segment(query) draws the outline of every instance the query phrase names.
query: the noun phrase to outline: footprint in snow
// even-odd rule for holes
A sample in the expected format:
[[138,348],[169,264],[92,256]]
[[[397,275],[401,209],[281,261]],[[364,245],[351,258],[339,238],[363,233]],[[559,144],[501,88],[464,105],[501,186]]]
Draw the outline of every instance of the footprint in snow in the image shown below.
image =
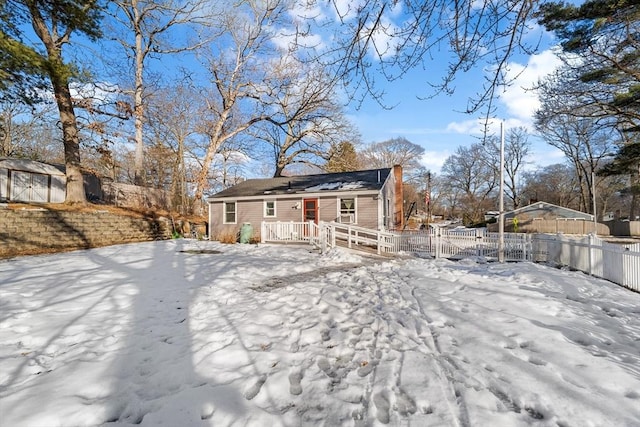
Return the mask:
[[397,391],[395,396],[396,398],[395,408],[400,415],[405,416],[413,414],[417,411],[417,407],[415,401],[405,392],[399,388]]
[[390,407],[387,392],[383,390],[373,396],[373,400],[377,410],[376,413],[376,417],[378,421],[384,424],[388,424],[390,420],[390,416],[389,411]]
[[298,369],[295,369],[289,374],[290,392],[293,395],[299,395],[302,393],[301,380],[303,376],[302,371]]
[[322,357],[318,359],[317,365],[326,375],[330,377],[334,377],[336,373],[332,370],[329,362],[326,358]]
[[260,392],[261,388],[266,381],[267,378],[265,374],[258,379],[258,380],[245,390],[244,395],[244,396],[247,400],[251,400]]
[[366,363],[363,362],[357,371],[358,376],[363,377],[364,377],[371,373],[375,367],[375,365],[378,363],[374,362],[370,362]]

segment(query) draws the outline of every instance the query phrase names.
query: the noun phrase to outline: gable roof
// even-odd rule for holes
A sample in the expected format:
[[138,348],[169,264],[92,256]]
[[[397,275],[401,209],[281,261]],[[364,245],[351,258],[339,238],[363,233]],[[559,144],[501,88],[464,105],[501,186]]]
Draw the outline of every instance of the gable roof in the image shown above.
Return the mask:
[[47,174],[51,175],[64,176],[64,166],[60,165],[54,165],[50,164],[26,159],[8,158],[0,158],[0,168],[11,170],[21,171],[42,174]]
[[391,172],[390,168],[334,173],[262,179],[250,179],[208,197],[210,199],[233,197],[261,196],[270,195],[284,195],[304,193],[310,194],[327,191],[336,192],[380,190]]
[[532,211],[543,211],[552,212],[557,214],[561,212],[565,214],[564,218],[575,218],[592,219],[594,215],[564,207],[547,202],[539,201],[531,204],[505,213],[505,216],[510,216],[515,215],[521,212]]

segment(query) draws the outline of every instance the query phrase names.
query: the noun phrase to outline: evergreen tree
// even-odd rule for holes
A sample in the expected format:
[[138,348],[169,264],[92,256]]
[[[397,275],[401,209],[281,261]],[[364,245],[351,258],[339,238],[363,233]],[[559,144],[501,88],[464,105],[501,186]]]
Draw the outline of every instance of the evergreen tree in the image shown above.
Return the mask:
[[360,166],[354,145],[348,141],[344,141],[331,147],[328,154],[328,159],[324,167],[325,171],[329,173],[338,172],[346,172],[359,170]]
[[615,127],[626,137],[614,161],[601,170],[600,174],[606,176],[629,175],[630,186],[624,191],[632,195],[630,217],[634,217],[640,189],[640,149],[635,134],[640,131],[640,3],[636,0],[590,0],[578,6],[559,2],[552,2],[541,5],[538,14],[539,22],[559,37],[564,51],[568,54],[565,63],[574,76],[574,81],[564,85],[578,105],[572,105],[568,113],[574,117],[580,106],[585,106],[587,120],[612,121]]
[[[67,183],[66,203],[85,203],[86,199],[81,168],[78,130],[70,86],[76,67],[63,59],[63,46],[70,44],[70,38],[73,33],[81,33],[93,40],[100,36],[99,22],[101,17],[101,8],[98,0],[18,0],[0,2],[0,60],[2,80],[10,83],[0,83],[0,90],[27,88],[28,82],[43,76],[48,79],[58,108],[63,137]],[[36,38],[24,33],[24,23],[29,23],[39,42],[28,43]]]
[[610,116],[615,116],[621,128],[627,131],[640,129],[640,3],[634,0],[592,0],[577,6],[560,2],[554,2],[542,4],[537,14],[540,23],[559,37],[563,51],[572,54],[567,57],[566,64],[577,71],[578,85],[585,83],[588,90],[582,94],[582,101],[598,106]]

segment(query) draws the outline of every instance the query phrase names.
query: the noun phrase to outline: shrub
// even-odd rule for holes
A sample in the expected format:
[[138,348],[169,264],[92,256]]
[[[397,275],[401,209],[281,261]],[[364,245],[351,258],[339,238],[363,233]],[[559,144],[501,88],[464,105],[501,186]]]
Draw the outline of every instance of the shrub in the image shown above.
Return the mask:
[[222,243],[227,243],[229,244],[238,242],[236,234],[231,232],[228,232],[226,233],[219,234],[217,240]]

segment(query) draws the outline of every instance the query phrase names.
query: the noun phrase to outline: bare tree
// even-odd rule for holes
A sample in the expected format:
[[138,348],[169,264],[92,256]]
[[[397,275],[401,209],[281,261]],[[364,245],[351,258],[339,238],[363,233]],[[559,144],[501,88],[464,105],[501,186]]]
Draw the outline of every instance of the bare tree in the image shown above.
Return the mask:
[[521,194],[526,203],[533,203],[539,201],[543,201],[561,206],[579,210],[581,201],[581,188],[574,169],[571,165],[563,164],[554,164],[531,171],[525,171],[523,174],[523,189]]
[[[148,106],[146,116],[149,123],[150,133],[157,146],[164,146],[168,149],[164,158],[160,159],[170,170],[171,179],[164,188],[171,192],[172,206],[183,213],[186,213],[189,206],[188,181],[186,161],[187,156],[193,158],[190,152],[191,148],[197,145],[199,120],[198,114],[204,102],[198,90],[186,83],[178,84],[156,91],[152,101]],[[149,164],[145,160],[145,165]]]
[[[521,204],[521,197],[520,193],[521,187],[519,182],[520,174],[526,163],[526,158],[530,151],[531,144],[528,139],[528,133],[525,127],[518,127],[508,130],[505,140],[504,154],[505,164],[505,189],[512,208],[517,209]],[[485,144],[485,149],[488,159],[490,165],[495,169],[495,173],[499,175],[499,166],[500,162],[498,156],[500,151],[499,142],[494,138],[490,138]]]
[[359,154],[360,162],[363,167],[370,168],[377,168],[392,167],[396,165],[402,166],[404,175],[409,179],[415,178],[419,179],[424,172],[424,168],[420,165],[420,158],[424,152],[424,148],[411,142],[403,137],[398,137],[366,146]]
[[[600,120],[588,116],[589,107],[580,108],[576,106],[574,110],[581,110],[582,117],[576,117],[577,113],[565,113],[565,106],[556,92],[551,98],[541,97],[541,107],[536,113],[536,128],[546,142],[562,151],[573,166],[581,189],[581,200],[579,209],[589,212],[593,211],[593,185],[592,181],[593,175],[615,149],[620,140],[619,135],[612,123],[604,119]],[[553,92],[552,87],[544,88],[543,94]]]
[[134,175],[134,182],[139,185],[144,182],[144,132],[146,97],[150,95],[145,79],[147,63],[152,58],[156,58],[161,55],[171,54],[196,49],[204,41],[192,41],[184,36],[185,29],[190,25],[199,24],[206,20],[205,9],[206,3],[202,0],[190,0],[186,1],[174,0],[115,0],[111,9],[113,17],[124,28],[117,40],[121,45],[133,64],[133,87],[130,92],[133,99],[134,135],[135,146]]
[[54,105],[47,103],[39,103],[37,109],[21,103],[0,103],[0,156],[23,158],[40,161],[64,163],[64,153],[61,130],[58,125],[58,120]]
[[339,98],[335,90],[335,83],[323,67],[316,63],[303,62],[295,58],[294,53],[285,54],[277,61],[273,61],[269,64],[270,72],[263,85],[264,93],[260,100],[267,106],[265,113],[269,115],[269,119],[261,124],[253,134],[267,143],[273,155],[275,169],[274,176],[281,176],[287,166],[298,164],[317,166],[325,163],[331,148],[348,138],[355,140],[359,139],[358,133],[344,115],[342,107],[337,101]]
[[484,213],[492,207],[494,203],[492,196],[498,184],[498,176],[493,162],[487,160],[485,147],[481,144],[473,144],[469,147],[459,146],[455,154],[446,159],[442,167],[442,177],[448,181],[449,188],[456,190],[460,196],[460,201],[463,211],[463,219],[466,225],[483,221]]
[[455,76],[476,66],[490,70],[482,87],[474,97],[470,98],[467,108],[469,112],[477,111],[484,106],[489,113],[493,110],[493,102],[498,86],[508,83],[505,71],[509,58],[516,52],[531,53],[537,46],[537,42],[527,43],[527,37],[531,28],[528,21],[534,10],[535,2],[527,0],[460,0],[453,2],[446,0],[431,0],[425,1],[403,0],[391,2],[384,0],[373,0],[355,3],[332,0],[333,12],[325,13],[332,19],[336,14],[341,22],[332,48],[322,59],[332,63],[349,84],[347,88],[357,92],[372,93],[377,96],[383,95],[376,87],[375,77],[381,75],[388,80],[397,79],[413,68],[422,67],[429,71],[433,53],[443,50],[450,51],[448,69],[439,81],[425,81],[425,87],[435,87],[438,91],[453,92]]
[[269,0],[265,1],[251,0],[244,3],[230,13],[221,16],[217,28],[224,28],[224,35],[217,39],[218,47],[207,55],[207,66],[212,86],[205,93],[206,106],[202,112],[203,123],[200,131],[206,138],[206,148],[200,159],[201,167],[195,179],[195,204],[200,206],[204,194],[209,187],[210,168],[216,155],[224,144],[257,123],[268,118],[261,106],[255,101],[260,99],[262,89],[258,83],[266,79],[268,71],[263,58],[273,51],[273,36],[272,28],[287,16],[286,4],[279,0]]

